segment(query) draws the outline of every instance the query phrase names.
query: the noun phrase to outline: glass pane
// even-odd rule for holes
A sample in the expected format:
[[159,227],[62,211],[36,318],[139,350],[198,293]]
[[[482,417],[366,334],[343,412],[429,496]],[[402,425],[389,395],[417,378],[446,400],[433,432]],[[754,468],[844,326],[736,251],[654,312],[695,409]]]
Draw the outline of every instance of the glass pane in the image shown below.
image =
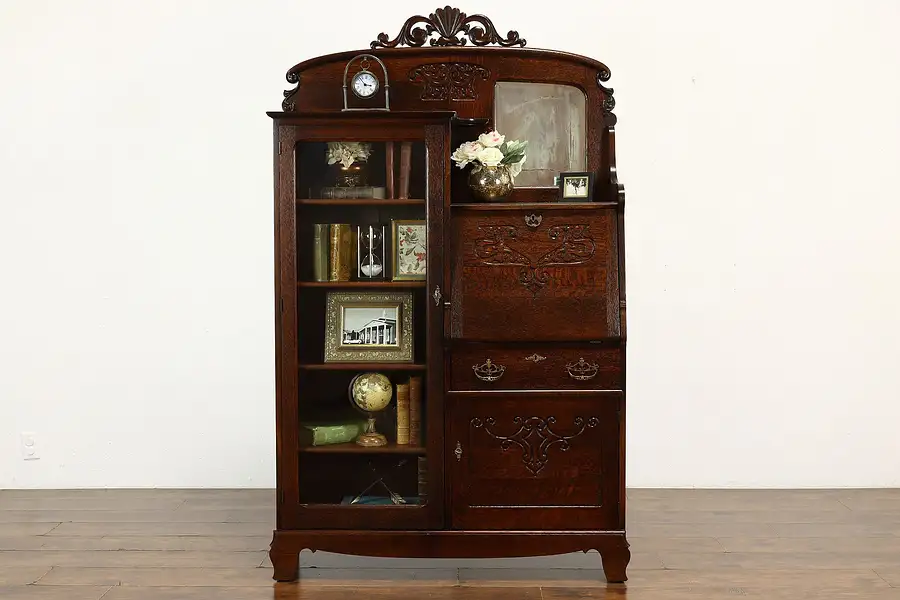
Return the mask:
[[554,178],[561,172],[586,171],[586,118],[584,93],[576,87],[564,85],[520,82],[498,82],[495,86],[495,116],[496,129],[508,139],[528,141],[527,156],[521,173],[516,178],[516,187],[555,187]]
[[425,287],[427,170],[425,144],[421,140],[382,142],[342,141],[298,142],[295,157],[298,296],[297,301],[299,451],[300,503],[345,506],[351,510],[377,505],[422,506],[427,478],[426,317],[429,305]]
[[337,140],[326,142],[301,142],[297,148],[297,199],[360,198],[385,199],[425,199],[425,146],[423,141],[373,142]]

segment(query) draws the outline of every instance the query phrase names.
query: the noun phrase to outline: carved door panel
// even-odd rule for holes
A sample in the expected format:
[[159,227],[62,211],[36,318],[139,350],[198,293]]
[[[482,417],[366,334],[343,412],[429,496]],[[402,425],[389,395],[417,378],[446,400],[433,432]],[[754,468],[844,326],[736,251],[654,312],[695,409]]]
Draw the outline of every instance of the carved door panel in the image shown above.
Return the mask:
[[623,394],[617,391],[586,393],[451,393],[448,445],[446,449],[452,493],[452,527],[456,529],[514,529],[518,530],[563,529],[615,529],[619,520],[619,418]]
[[616,250],[616,211],[608,207],[568,207],[563,204],[555,204],[531,210],[495,208],[485,205],[474,208],[452,206],[451,237],[451,294],[448,331],[450,338],[473,341],[575,341],[614,338],[620,335],[618,296],[618,264]]

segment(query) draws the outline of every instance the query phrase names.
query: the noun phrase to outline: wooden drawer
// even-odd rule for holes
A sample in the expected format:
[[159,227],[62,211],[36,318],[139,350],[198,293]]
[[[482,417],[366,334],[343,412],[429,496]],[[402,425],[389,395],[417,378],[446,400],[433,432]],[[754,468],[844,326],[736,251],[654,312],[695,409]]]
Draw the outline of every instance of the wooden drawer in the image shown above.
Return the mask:
[[451,366],[450,389],[456,391],[495,390],[587,390],[622,389],[622,347],[571,348],[557,347],[538,349],[528,347],[520,348],[486,345],[468,347],[454,348],[451,353]]

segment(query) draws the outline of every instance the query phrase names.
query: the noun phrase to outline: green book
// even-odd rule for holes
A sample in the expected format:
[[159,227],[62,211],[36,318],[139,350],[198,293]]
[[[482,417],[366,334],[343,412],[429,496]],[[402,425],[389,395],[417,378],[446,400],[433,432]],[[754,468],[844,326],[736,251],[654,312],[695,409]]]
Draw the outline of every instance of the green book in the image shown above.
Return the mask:
[[358,436],[364,432],[367,423],[364,419],[357,421],[344,421],[340,422],[330,421],[324,421],[303,423],[300,432],[300,444],[307,446],[318,446],[354,442]]

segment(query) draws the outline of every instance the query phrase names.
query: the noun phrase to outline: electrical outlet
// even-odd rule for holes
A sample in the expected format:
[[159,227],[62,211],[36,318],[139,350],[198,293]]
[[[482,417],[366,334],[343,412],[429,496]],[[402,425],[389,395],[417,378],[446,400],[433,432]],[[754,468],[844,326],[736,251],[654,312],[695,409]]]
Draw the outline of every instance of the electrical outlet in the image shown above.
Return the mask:
[[37,460],[40,458],[36,442],[36,434],[32,432],[21,432],[21,448],[24,460]]

